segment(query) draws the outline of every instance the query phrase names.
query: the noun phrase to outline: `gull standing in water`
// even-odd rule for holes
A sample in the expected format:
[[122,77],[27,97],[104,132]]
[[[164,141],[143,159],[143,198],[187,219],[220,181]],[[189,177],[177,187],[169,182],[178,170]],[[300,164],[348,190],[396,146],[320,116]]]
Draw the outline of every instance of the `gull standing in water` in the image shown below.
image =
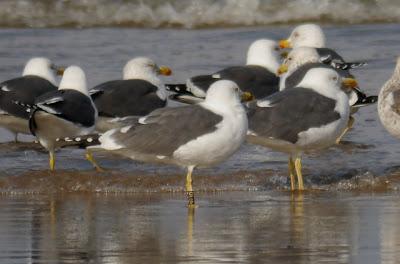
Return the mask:
[[[88,134],[94,131],[97,115],[97,111],[88,92],[85,73],[79,66],[70,66],[65,71],[59,86],[58,90],[49,92],[36,98],[34,105],[28,105],[23,102],[16,102],[14,103],[26,106],[26,111],[30,113],[29,124],[31,133],[36,136],[41,145],[49,151],[49,162],[50,170],[55,170],[55,150],[63,145],[58,139],[75,137],[75,141],[79,141],[79,136]],[[98,170],[99,168],[94,161],[90,152],[86,152],[86,157]]]
[[324,68],[312,68],[305,75],[297,87],[284,90],[263,99],[249,103],[249,130],[247,138],[248,142],[289,154],[288,164],[292,190],[295,190],[295,174],[297,175],[298,185],[298,190],[304,190],[304,186],[302,173],[301,156],[304,151],[322,149],[326,148],[334,144],[337,138],[345,128],[349,118],[349,108],[348,97],[342,89],[342,85],[354,87],[354,79],[343,79],[334,69]]
[[100,142],[101,143],[87,148],[91,150],[106,150],[139,161],[172,164],[187,168],[186,187],[189,208],[195,205],[195,199],[192,184],[192,172],[197,167],[206,167],[218,164],[224,161],[236,152],[246,138],[248,124],[246,112],[239,98],[245,101],[253,97],[247,92],[243,93],[234,82],[226,80],[214,82],[207,92],[205,100],[198,104],[179,107],[172,107],[160,108],[156,110],[125,127],[112,129],[101,135],[88,136],[83,139],[88,143]]

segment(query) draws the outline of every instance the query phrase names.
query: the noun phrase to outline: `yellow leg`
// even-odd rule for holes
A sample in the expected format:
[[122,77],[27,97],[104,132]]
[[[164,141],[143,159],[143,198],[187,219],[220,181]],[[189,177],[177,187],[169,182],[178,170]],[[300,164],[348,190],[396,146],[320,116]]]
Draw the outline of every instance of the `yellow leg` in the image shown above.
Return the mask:
[[186,190],[188,201],[188,208],[195,207],[195,202],[194,193],[192,185],[193,180],[192,179],[192,173],[194,169],[194,166],[190,166],[189,165],[188,170],[186,177]]
[[295,168],[297,176],[298,182],[298,190],[302,191],[304,188],[302,172],[301,158],[299,157],[298,156],[295,160]]
[[339,144],[342,139],[347,132],[353,127],[355,120],[352,116],[350,116],[346,127],[343,131],[341,135],[337,138],[336,143],[337,144]]
[[86,152],[85,156],[87,160],[91,163],[96,170],[96,171],[101,172],[105,171],[97,164],[97,163],[94,158],[92,154],[89,150],[86,150]]
[[295,165],[291,156],[290,156],[288,161],[288,165],[290,178],[291,187],[291,191],[294,191],[295,189],[295,175],[294,177],[295,171]]
[[190,207],[188,208],[187,223],[187,235],[188,255],[191,256],[193,255],[193,236],[194,218],[195,209],[194,207]]
[[55,156],[54,151],[50,151],[49,154],[49,166],[51,171],[54,171],[55,167]]

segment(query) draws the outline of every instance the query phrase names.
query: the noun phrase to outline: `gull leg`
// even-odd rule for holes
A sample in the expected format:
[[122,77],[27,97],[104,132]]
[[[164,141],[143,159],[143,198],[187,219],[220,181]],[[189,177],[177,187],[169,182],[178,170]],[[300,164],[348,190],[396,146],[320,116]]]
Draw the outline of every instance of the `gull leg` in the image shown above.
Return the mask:
[[18,133],[15,133],[14,136],[14,143],[18,143]]
[[190,207],[188,208],[187,223],[187,233],[188,255],[192,256],[193,254],[193,236],[194,220],[195,207]]
[[295,170],[295,165],[291,156],[290,156],[288,161],[288,165],[290,178],[291,187],[291,191],[294,191],[295,189],[295,176],[294,178]]
[[336,144],[339,144],[342,139],[347,132],[353,127],[355,120],[352,116],[350,116],[346,127],[341,134],[336,140]]
[[304,190],[303,178],[302,174],[302,170],[301,157],[296,157],[295,162],[295,168],[297,176],[298,182],[298,190],[302,191],[303,190]]
[[105,171],[98,165],[93,156],[91,152],[87,149],[86,148],[86,152],[85,156],[87,160],[91,163],[96,170],[96,171],[101,172]]
[[195,166],[189,166],[188,169],[186,177],[186,190],[188,201],[188,207],[190,208],[194,208],[195,206],[195,202],[194,193],[192,185],[193,180],[192,179],[192,173],[194,169]]
[[49,153],[49,166],[51,171],[54,171],[55,167],[55,155],[54,150],[50,150]]

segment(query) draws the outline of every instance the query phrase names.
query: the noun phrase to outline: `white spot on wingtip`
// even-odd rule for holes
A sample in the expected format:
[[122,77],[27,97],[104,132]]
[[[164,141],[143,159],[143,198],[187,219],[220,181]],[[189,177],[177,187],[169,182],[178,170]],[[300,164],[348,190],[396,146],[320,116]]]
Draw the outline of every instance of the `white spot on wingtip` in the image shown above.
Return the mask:
[[256,136],[258,135],[253,131],[249,130],[247,131],[247,135]]
[[126,127],[122,127],[120,130],[121,133],[127,133],[132,126],[124,126]]
[[90,138],[90,137],[85,140],[90,143],[93,142],[93,138]]
[[145,119],[146,121],[146,116],[144,117],[139,118],[138,123],[141,124],[146,124]]
[[80,142],[81,140],[81,138],[80,137],[76,137],[75,140],[76,142]]
[[221,77],[221,75],[219,74],[214,74],[213,73],[212,78],[216,79],[220,79]]
[[6,92],[11,91],[6,85],[4,86],[3,87],[2,85],[1,90]]
[[158,159],[162,159],[161,160],[166,158],[166,156],[162,155],[158,155],[156,156]]

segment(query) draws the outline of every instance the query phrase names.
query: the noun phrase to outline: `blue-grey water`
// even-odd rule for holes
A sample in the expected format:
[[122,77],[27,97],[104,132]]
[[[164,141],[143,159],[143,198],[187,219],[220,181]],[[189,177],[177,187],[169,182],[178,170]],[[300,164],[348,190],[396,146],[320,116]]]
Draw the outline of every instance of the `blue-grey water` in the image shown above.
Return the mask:
[[[57,173],[48,173],[48,155],[39,145],[6,143],[0,144],[0,188],[4,195],[0,197],[0,263],[271,263],[396,263],[398,258],[399,180],[399,141],[388,134],[380,124],[375,105],[362,108],[355,116],[356,123],[341,145],[319,153],[310,153],[304,156],[304,173],[306,186],[317,190],[300,197],[285,191],[289,186],[287,176],[287,156],[260,147],[245,145],[228,161],[216,167],[196,170],[194,176],[194,189],[202,191],[198,193],[199,207],[192,216],[184,206],[184,170],[175,167],[145,164],[103,155],[96,157],[107,172],[97,174],[84,159],[82,150],[63,149],[57,153]],[[27,59],[34,56],[45,56],[62,65],[78,64],[86,71],[90,87],[108,80],[120,78],[123,65],[130,58],[144,55],[152,57],[158,64],[171,66],[174,74],[164,82],[181,82],[192,75],[213,72],[225,66],[243,64],[247,48],[252,41],[259,38],[281,39],[289,34],[292,26],[264,26],[258,27],[188,30],[168,29],[95,28],[77,29],[0,29],[0,80],[6,80],[20,75]],[[400,37],[399,24],[366,24],[362,25],[333,25],[324,27],[330,47],[334,48],[348,60],[367,60],[369,65],[353,72],[366,94],[376,94],[392,72],[396,58],[400,53],[399,45]],[[12,137],[7,131],[0,131],[1,142],[11,141]]]

